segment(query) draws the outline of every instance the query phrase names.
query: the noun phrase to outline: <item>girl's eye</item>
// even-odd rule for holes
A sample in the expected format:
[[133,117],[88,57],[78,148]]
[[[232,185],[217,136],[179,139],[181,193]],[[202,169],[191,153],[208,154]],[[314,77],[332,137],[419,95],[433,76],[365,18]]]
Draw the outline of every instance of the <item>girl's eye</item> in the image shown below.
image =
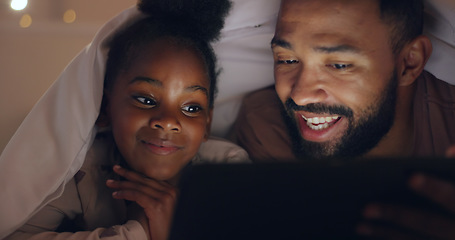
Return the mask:
[[299,63],[299,61],[294,59],[292,60],[279,60],[278,59],[277,64],[295,64]]
[[326,66],[328,66],[337,70],[345,70],[353,66],[351,65],[353,64],[329,64]]
[[202,107],[201,107],[197,105],[190,105],[182,107],[182,110],[188,114],[192,114],[199,113],[201,110],[202,112]]
[[150,106],[155,106],[157,104],[155,100],[147,97],[140,96],[137,96],[133,97],[134,99],[142,104]]

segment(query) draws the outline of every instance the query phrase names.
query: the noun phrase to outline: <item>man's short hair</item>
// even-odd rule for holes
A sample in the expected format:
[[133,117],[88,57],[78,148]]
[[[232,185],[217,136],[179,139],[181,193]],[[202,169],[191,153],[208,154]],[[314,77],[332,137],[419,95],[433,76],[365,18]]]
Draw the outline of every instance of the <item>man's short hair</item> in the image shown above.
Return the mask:
[[401,49],[408,43],[423,33],[423,10],[424,6],[422,0],[379,0],[381,18],[385,23],[391,27],[391,46],[394,53],[398,54]]

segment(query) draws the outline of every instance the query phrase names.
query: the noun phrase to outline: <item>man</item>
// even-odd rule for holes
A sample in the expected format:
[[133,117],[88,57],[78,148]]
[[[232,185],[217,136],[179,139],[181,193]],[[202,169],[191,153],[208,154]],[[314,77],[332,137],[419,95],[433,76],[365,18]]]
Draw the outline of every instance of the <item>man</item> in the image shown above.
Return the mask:
[[[276,97],[272,88],[260,91],[246,98],[238,119],[235,130],[239,144],[249,151],[251,157],[256,161],[279,159],[305,159],[403,156],[444,156],[455,142],[455,87],[439,80],[423,70],[432,50],[430,39],[422,35],[423,21],[423,5],[421,1],[413,0],[392,1],[387,0],[282,0],[272,47],[275,64],[274,68]],[[408,208],[375,204],[365,208],[365,218],[377,219],[410,229],[411,237],[418,236],[448,238],[455,236],[455,221]],[[455,213],[455,197],[455,187],[448,183],[423,175],[415,175],[410,180],[410,187],[445,207],[451,214]],[[368,223],[359,225],[359,233],[384,237],[397,236],[404,240],[405,233],[395,229]],[[278,117],[280,112],[285,112],[283,119]],[[283,106],[276,103],[279,98]]]

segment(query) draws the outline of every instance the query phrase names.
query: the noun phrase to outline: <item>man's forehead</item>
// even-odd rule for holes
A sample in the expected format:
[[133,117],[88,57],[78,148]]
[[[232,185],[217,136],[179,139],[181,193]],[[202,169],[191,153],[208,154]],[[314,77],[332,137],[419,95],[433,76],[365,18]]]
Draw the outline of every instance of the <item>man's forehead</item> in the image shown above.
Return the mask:
[[341,8],[365,8],[367,5],[369,10],[373,9],[377,12],[379,12],[379,0],[282,0],[280,5],[279,18],[284,18],[290,21],[294,18],[298,18],[303,12],[312,13],[311,9],[324,10],[319,12],[324,12],[337,13],[341,12]]
[[[382,21],[379,16],[379,6],[375,5],[376,0],[283,0],[281,4],[280,14],[278,20],[274,38],[279,43],[287,43],[285,44],[277,44],[277,46],[292,49],[298,45],[305,45],[312,48],[325,47],[340,47],[340,46],[353,52],[371,51],[383,42],[388,42],[389,31]],[[371,29],[375,29],[374,33]]]
[[[354,33],[366,27],[376,26],[383,23],[380,17],[379,7],[376,0],[282,0],[276,30],[276,35],[285,35],[293,32],[297,29],[304,28],[306,33],[314,32],[315,33],[335,33],[339,31],[341,33],[352,32]],[[371,31],[371,29],[363,29],[366,30]]]

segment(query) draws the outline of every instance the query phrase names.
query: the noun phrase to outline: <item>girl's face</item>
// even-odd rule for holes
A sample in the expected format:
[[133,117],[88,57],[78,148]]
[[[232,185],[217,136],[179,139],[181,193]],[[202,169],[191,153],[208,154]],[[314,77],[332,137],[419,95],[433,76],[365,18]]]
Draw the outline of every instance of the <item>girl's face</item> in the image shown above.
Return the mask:
[[156,180],[171,180],[178,175],[179,171],[195,156],[201,143],[207,140],[209,133],[212,111],[209,107],[209,80],[203,60],[195,50],[187,47],[179,46],[169,39],[160,39],[148,44],[139,53],[127,69],[119,74],[112,89],[107,94],[107,112],[110,120],[115,141],[122,155],[132,169]]

